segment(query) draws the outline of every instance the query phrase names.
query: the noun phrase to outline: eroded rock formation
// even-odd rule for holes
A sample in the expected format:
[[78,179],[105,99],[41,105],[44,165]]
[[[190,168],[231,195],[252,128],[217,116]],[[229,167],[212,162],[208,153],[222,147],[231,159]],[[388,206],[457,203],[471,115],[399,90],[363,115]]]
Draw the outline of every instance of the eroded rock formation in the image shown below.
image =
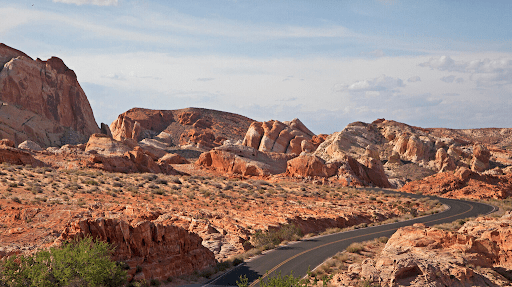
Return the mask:
[[457,170],[440,173],[407,183],[400,190],[404,192],[415,193],[420,193],[428,195],[434,195],[455,198],[463,198],[484,199],[488,198],[503,199],[512,195],[512,174],[504,172],[498,168],[482,173],[475,172],[466,167],[459,167]]
[[165,280],[170,276],[175,277],[201,270],[215,265],[216,261],[213,253],[201,244],[202,240],[198,235],[176,226],[163,224],[147,220],[141,221],[131,224],[123,220],[98,218],[89,218],[73,222],[63,231],[60,241],[77,237],[91,236],[116,246],[113,256],[113,260],[126,262],[130,267],[129,273],[134,280],[147,279],[153,279]]
[[78,82],[75,73],[65,65],[61,59],[53,57],[45,61],[39,59],[34,60],[21,52],[1,44],[0,53],[0,138],[8,138],[18,144],[26,140],[31,140],[44,147],[53,146],[60,146],[69,143],[74,144],[85,142],[91,134],[98,133],[99,129],[95,121],[92,110],[85,94]]
[[504,277],[512,267],[512,249],[508,239],[512,235],[511,214],[509,213],[500,218],[480,218],[466,223],[456,232],[451,232],[434,228],[428,228],[421,224],[401,228],[390,238],[382,252],[375,259],[368,259],[359,264],[350,265],[349,271],[361,277],[384,286],[508,286],[510,280]]
[[291,121],[283,122],[273,120],[265,122],[253,122],[247,131],[243,141],[243,145],[251,147],[261,151],[283,153],[293,153],[297,155],[304,151],[312,153],[320,143],[325,139],[326,135],[321,135],[317,136],[308,129],[300,120],[296,118]]
[[215,170],[224,172],[255,176],[262,176],[283,173],[286,171],[286,167],[287,161],[296,156],[293,154],[288,154],[259,151],[251,147],[228,144],[213,149],[202,154],[196,164],[200,166],[211,168]]

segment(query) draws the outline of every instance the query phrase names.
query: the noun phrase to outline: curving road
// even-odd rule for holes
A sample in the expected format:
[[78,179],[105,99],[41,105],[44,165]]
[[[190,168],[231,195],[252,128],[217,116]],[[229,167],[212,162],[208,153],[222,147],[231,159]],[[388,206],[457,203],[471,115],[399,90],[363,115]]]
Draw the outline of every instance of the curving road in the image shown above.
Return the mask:
[[480,203],[412,194],[405,194],[382,189],[386,193],[391,194],[396,193],[413,198],[422,198],[426,197],[438,200],[442,203],[447,205],[451,208],[440,213],[395,223],[371,227],[307,239],[281,247],[247,261],[228,272],[202,286],[236,286],[236,282],[241,275],[246,275],[249,280],[250,286],[257,286],[261,277],[271,276],[280,272],[284,275],[288,275],[293,271],[294,276],[305,276],[308,268],[313,269],[324,261],[338,252],[347,248],[351,243],[369,240],[383,236],[390,237],[398,228],[418,223],[423,223],[428,226],[450,222],[455,220],[490,213],[496,209],[492,206]]

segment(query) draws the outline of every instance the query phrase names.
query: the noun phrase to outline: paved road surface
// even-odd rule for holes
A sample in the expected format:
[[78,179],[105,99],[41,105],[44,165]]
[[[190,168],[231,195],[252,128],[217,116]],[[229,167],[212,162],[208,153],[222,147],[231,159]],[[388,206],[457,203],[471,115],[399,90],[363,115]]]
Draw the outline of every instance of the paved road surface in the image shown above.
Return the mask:
[[[493,206],[473,202],[433,197],[429,197],[449,206],[451,208],[443,212],[406,221],[354,230],[303,240],[271,251],[242,264],[225,274],[212,280],[203,286],[236,286],[236,282],[241,275],[246,275],[249,280],[250,286],[258,286],[258,279],[263,276],[274,275],[279,272],[283,275],[289,275],[292,270],[295,277],[306,275],[308,268],[313,269],[328,258],[345,249],[352,243],[369,240],[383,236],[390,237],[398,228],[418,223],[423,223],[428,226],[443,223],[451,222],[458,219],[476,216],[489,213],[495,210]],[[421,198],[426,196],[411,194],[401,194],[414,198]],[[397,193],[392,191],[382,190],[387,193]]]

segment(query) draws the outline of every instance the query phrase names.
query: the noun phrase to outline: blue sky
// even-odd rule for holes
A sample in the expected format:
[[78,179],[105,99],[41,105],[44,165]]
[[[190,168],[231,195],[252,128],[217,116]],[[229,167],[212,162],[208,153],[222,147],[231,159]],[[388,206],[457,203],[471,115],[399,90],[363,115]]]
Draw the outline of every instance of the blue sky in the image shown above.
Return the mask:
[[97,122],[110,123],[121,113],[133,107],[160,109],[178,109],[188,107],[203,107],[238,113],[257,120],[290,120],[297,117],[316,133],[330,133],[342,130],[349,122],[360,121],[370,122],[378,118],[391,119],[423,127],[473,128],[486,127],[511,127],[512,87],[512,1],[282,1],[211,0],[207,1],[88,0],[56,0],[8,1],[0,0],[0,42],[21,50],[35,58],[60,57],[76,74],[91,103]]

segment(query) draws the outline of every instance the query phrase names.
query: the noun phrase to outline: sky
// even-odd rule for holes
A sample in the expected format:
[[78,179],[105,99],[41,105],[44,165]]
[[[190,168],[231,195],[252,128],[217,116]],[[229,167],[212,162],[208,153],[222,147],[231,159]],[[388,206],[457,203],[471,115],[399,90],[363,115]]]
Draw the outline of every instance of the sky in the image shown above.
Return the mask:
[[370,122],[383,118],[422,127],[470,128],[497,127],[512,127],[512,16],[512,1],[431,1],[371,0],[363,1],[307,0],[174,0],[170,1],[128,0],[0,0],[0,42],[24,52],[33,58],[47,59],[54,55],[60,58],[74,71],[92,106],[97,122],[110,124],[120,114],[133,107],[170,110],[191,107],[207,108],[237,113],[259,121],[299,119],[315,133],[333,133],[356,121]]

